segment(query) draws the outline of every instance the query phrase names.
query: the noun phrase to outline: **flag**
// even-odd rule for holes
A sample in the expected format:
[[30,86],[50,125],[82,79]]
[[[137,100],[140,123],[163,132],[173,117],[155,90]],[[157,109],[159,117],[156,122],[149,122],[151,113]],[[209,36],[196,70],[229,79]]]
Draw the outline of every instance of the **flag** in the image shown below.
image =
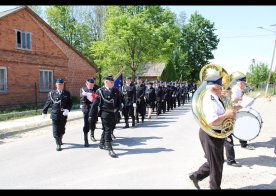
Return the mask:
[[122,85],[123,79],[123,77],[121,73],[116,80],[114,82],[114,87],[118,89],[120,89]]

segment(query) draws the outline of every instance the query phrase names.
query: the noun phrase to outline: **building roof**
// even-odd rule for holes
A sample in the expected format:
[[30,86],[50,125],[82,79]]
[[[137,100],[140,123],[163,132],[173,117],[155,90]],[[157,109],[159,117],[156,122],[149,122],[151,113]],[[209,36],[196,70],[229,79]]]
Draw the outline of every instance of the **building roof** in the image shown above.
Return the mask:
[[80,52],[71,45],[64,39],[49,25],[39,16],[31,9],[27,6],[22,6],[2,12],[0,12],[0,20],[5,17],[11,14],[13,14],[23,9],[24,9],[37,19],[37,20],[41,22],[53,33],[68,46],[74,51],[82,58],[88,63],[97,71],[99,71],[97,67],[93,64]]
[[161,76],[162,73],[165,67],[165,63],[146,63],[143,67],[142,71],[141,72],[141,76]]
[[1,12],[0,13],[0,19],[3,17],[7,16],[20,10],[24,8],[24,6],[19,6],[21,7],[17,7],[13,9],[8,10]]

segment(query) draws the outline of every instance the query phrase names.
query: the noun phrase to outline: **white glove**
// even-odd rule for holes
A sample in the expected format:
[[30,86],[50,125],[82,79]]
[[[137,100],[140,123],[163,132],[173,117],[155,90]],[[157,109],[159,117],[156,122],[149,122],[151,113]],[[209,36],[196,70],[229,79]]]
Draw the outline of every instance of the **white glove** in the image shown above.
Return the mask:
[[80,105],[80,109],[84,108],[83,107],[83,105]]
[[42,119],[46,119],[47,118],[47,114],[42,113]]
[[121,105],[122,109],[124,106],[124,104],[122,102]]
[[68,116],[69,112],[69,110],[68,109],[64,109],[63,115],[66,116]]
[[87,92],[85,92],[82,88],[82,94],[83,96],[87,96]]
[[136,108],[136,103],[133,103],[133,107]]

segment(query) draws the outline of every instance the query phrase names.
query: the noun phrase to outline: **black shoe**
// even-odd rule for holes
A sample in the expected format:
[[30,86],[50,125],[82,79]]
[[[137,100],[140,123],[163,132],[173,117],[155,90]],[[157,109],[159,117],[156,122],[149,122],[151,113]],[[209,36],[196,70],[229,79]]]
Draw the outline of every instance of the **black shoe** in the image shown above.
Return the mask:
[[255,148],[254,147],[250,145],[245,145],[247,146],[241,146],[242,148],[250,150],[255,150]]
[[112,150],[109,150],[109,156],[113,158],[118,158],[117,154],[114,154],[116,153]]
[[105,150],[106,149],[105,145],[100,143],[99,146],[100,149],[104,149]]
[[94,138],[94,136],[91,135],[90,139],[94,142],[98,141]]
[[235,167],[241,167],[242,165],[235,162],[227,162],[227,165]]
[[56,147],[56,151],[61,151],[62,149],[61,150],[61,145],[57,145]]
[[111,134],[111,138],[113,139],[117,139],[116,138],[114,134]]
[[135,125],[135,123],[132,123],[132,127],[136,126]]
[[200,180],[196,179],[196,178],[192,172],[189,176],[190,180],[192,180],[194,185],[197,189],[201,189],[200,188],[198,184],[198,181]]

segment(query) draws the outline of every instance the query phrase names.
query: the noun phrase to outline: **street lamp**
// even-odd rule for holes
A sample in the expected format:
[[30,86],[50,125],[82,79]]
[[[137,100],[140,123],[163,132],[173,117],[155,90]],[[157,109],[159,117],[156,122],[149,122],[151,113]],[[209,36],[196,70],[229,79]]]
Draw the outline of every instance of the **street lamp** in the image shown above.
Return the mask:
[[[268,89],[271,76],[272,69],[274,58],[275,51],[276,45],[276,39],[275,37],[274,48],[272,58],[270,69],[267,83],[265,91],[265,98],[267,95]],[[276,33],[276,31],[271,31],[273,30],[266,29],[262,27],[256,27],[262,29]],[[276,26],[276,24],[272,25],[269,26]]]

